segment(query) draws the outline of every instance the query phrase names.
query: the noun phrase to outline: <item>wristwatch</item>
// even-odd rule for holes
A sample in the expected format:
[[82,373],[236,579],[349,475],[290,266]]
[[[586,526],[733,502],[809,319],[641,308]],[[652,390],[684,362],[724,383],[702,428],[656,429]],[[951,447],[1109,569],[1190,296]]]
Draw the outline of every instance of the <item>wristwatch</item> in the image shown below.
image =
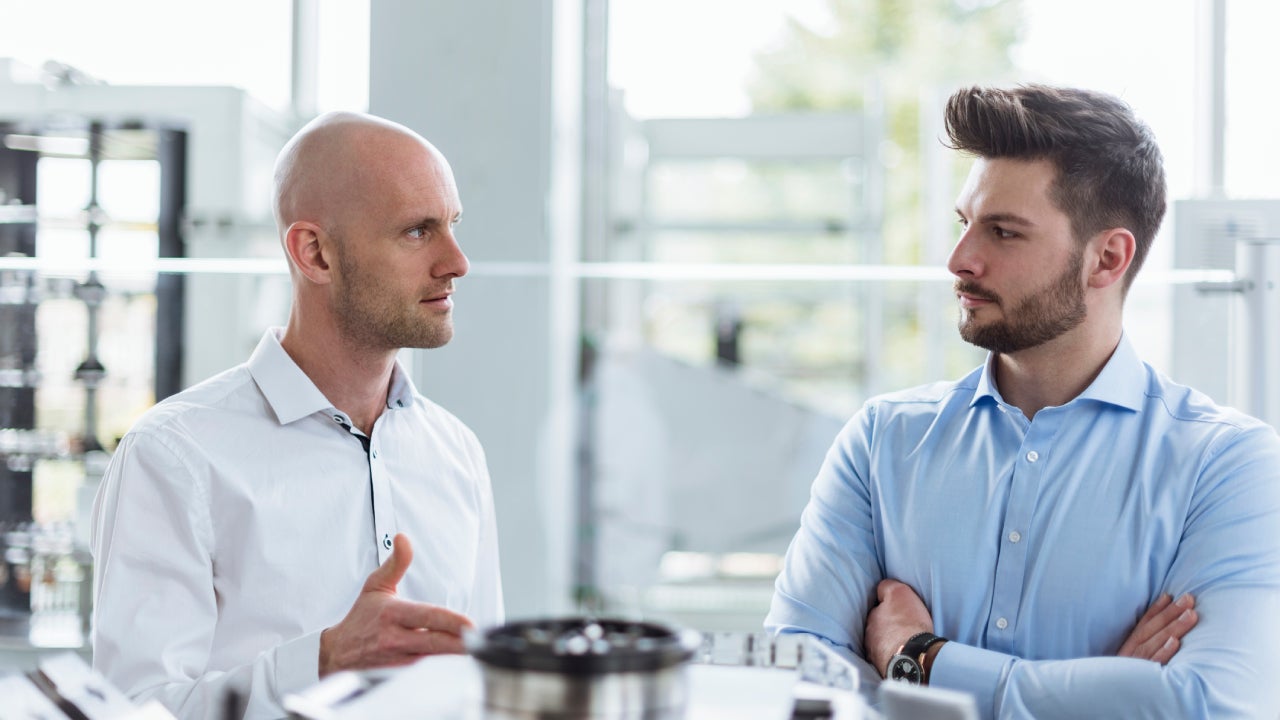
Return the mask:
[[909,638],[891,659],[888,668],[887,675],[890,679],[899,680],[918,685],[928,685],[928,672],[924,667],[924,659],[927,652],[933,645],[947,640],[930,632],[921,632]]

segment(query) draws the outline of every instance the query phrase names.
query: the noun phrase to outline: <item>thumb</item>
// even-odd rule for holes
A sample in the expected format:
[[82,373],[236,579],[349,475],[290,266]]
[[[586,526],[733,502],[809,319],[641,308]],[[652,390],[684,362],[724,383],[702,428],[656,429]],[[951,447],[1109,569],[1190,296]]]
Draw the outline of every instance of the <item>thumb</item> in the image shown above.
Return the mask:
[[392,553],[383,564],[369,575],[363,588],[364,592],[383,592],[395,594],[398,585],[411,563],[413,554],[411,545],[406,535],[398,532],[395,537]]

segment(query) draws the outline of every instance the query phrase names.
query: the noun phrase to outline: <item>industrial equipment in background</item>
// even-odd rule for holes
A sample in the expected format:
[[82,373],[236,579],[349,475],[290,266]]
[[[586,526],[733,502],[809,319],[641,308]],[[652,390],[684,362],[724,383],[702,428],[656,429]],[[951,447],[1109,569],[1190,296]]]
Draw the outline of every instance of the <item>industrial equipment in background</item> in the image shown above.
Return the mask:
[[288,307],[285,265],[254,273],[220,266],[228,258],[268,257],[279,261],[270,204],[270,176],[275,154],[293,129],[292,123],[235,88],[111,86],[56,62],[38,72],[0,58],[0,368],[0,659],[26,667],[47,648],[74,648],[86,653],[92,570],[88,547],[89,512],[112,447],[134,419],[157,401],[246,358],[264,326],[282,320]]
[[1235,274],[1231,280],[1180,285],[1173,288],[1173,378],[1198,389],[1221,404],[1230,405],[1280,428],[1280,380],[1274,370],[1280,366],[1280,199],[1199,199],[1176,201],[1173,206],[1175,269],[1217,271]]

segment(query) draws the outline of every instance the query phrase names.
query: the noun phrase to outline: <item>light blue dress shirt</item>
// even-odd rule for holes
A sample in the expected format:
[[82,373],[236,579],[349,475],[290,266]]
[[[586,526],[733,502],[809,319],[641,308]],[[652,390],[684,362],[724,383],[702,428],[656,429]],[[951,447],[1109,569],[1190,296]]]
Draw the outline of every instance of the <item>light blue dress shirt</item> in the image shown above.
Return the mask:
[[[1082,394],[1063,406],[1044,408],[1030,421],[998,394],[990,360],[959,382],[933,384],[872,399],[845,427],[826,456],[780,576],[766,626],[777,632],[810,632],[862,656],[864,624],[881,578],[895,578],[914,588],[932,614],[936,632],[948,638],[932,666],[931,685],[972,692],[983,717],[1276,718],[1280,711],[1280,440],[1273,428],[1174,383],[1141,361],[1123,337],[1104,369]],[[1194,593],[1200,619],[1169,664],[1113,656],[1147,607],[1162,593]]]

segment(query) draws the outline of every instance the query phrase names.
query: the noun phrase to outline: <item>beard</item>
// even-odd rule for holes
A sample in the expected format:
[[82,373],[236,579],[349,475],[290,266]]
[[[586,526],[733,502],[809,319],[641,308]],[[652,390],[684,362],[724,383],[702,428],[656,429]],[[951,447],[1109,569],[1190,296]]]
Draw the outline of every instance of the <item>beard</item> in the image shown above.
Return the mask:
[[451,283],[447,280],[439,289],[415,294],[411,297],[400,296],[394,288],[375,276],[351,258],[344,248],[338,251],[337,262],[340,278],[334,305],[334,313],[343,336],[364,347],[380,349],[419,348],[438,348],[449,342],[453,334],[451,311],[427,315],[418,304],[419,298],[435,296],[450,288]]
[[996,353],[1008,354],[1034,347],[1052,340],[1080,325],[1087,315],[1083,286],[1080,277],[1083,266],[1083,252],[1079,252],[1060,275],[1049,282],[1047,286],[1030,294],[1011,308],[995,293],[984,289],[976,283],[961,281],[955,283],[955,291],[992,301],[1004,311],[1004,319],[981,324],[976,319],[976,311],[962,308],[959,323],[959,331],[962,338],[969,343]]

